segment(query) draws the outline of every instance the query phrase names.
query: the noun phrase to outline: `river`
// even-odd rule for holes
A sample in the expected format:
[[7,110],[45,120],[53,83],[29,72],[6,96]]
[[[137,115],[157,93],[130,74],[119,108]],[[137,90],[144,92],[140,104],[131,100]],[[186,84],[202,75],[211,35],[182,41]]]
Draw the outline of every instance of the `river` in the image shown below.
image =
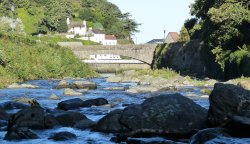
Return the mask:
[[[125,105],[135,103],[139,104],[143,102],[147,98],[157,94],[146,93],[144,94],[131,94],[121,90],[108,90],[105,88],[116,87],[127,88],[136,85],[136,83],[112,83],[106,82],[106,74],[100,78],[87,79],[98,84],[97,89],[89,91],[82,96],[76,96],[79,98],[87,99],[98,98],[104,98],[108,100],[110,104],[114,106],[113,108],[101,106],[100,107],[82,108],[79,111],[85,115],[90,119],[94,121],[97,121],[111,111],[115,109],[123,109]],[[40,87],[37,89],[0,89],[0,99],[1,103],[13,100],[21,97],[30,98],[34,98],[40,103],[42,107],[47,108],[53,109],[57,107],[57,103],[64,100],[71,99],[76,97],[66,96],[63,95],[63,89],[53,89],[57,84],[60,80],[31,80],[24,83],[35,85]],[[87,143],[92,144],[109,144],[112,134],[107,134],[95,132],[91,132],[89,129],[84,131],[66,127],[62,127],[43,131],[35,131],[40,138],[39,139],[18,141],[21,144],[28,144],[49,143],[51,144],[56,143],[67,143],[82,144]],[[197,87],[182,87],[178,88],[178,92],[194,100],[198,104],[208,109],[209,103],[207,98],[202,98],[201,88]],[[72,141],[62,142],[56,142],[52,140],[48,140],[48,138],[53,132],[68,131],[73,133],[77,135],[77,139]],[[17,143],[17,141],[7,141],[3,140],[6,131],[0,131],[0,144],[12,144]],[[55,94],[63,99],[60,100],[53,100],[49,99],[50,94]],[[75,81],[72,79],[68,79],[68,81]],[[12,113],[16,111],[8,111]],[[173,92],[166,92],[169,93],[175,93]]]

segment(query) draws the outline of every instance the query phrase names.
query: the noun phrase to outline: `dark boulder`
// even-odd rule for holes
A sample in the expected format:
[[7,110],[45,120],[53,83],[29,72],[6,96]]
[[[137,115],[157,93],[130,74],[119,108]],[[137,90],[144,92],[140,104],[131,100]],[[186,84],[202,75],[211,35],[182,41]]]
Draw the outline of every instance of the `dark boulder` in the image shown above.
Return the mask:
[[66,100],[59,103],[58,104],[58,109],[67,110],[77,109],[83,107],[99,106],[108,104],[108,101],[106,99],[102,98],[91,99],[84,101],[79,98],[75,98],[75,99]]
[[6,120],[7,121],[9,119],[10,115],[6,112],[4,112],[6,111],[0,108],[0,120]]
[[211,128],[207,129],[201,130],[191,137],[190,142],[190,144],[201,144],[206,143],[206,142],[216,138],[219,137],[223,136],[224,137],[230,137],[230,135],[228,134],[226,129],[220,128]]
[[81,107],[83,102],[80,98],[76,98],[74,99],[66,100],[59,103],[58,104],[58,109],[67,110],[77,109]]
[[122,133],[130,131],[124,126],[120,124],[119,120],[123,111],[124,110],[115,110],[111,112],[106,116],[99,120],[99,121],[95,127],[95,129],[96,131],[112,133]]
[[204,128],[206,126],[205,124],[207,112],[205,109],[195,103],[191,100],[179,94],[162,94],[159,96],[148,99],[139,105],[133,105],[125,108],[122,114],[120,119],[120,123],[125,126],[132,131],[130,135],[138,136],[157,135],[163,135],[173,139],[178,138],[186,138],[194,134],[194,131]]
[[250,118],[246,117],[238,116],[235,115],[233,116],[228,117],[228,118],[227,122],[223,125],[223,127],[228,129],[229,130],[229,134],[234,137],[244,137],[249,138],[250,136]]
[[210,105],[208,115],[208,122],[212,127],[225,125],[224,124],[228,121],[228,117],[235,115],[246,117],[250,118],[250,91],[244,89],[238,86],[230,84],[226,84],[219,83],[215,84],[214,89],[211,94],[209,98]]
[[16,126],[14,127],[26,127],[32,129],[45,129],[44,121],[45,111],[43,108],[27,108],[29,109],[24,109],[18,112],[11,117],[9,121],[9,124],[12,124]]
[[60,126],[60,124],[54,116],[50,114],[46,114],[44,118],[44,124],[46,129],[49,129],[55,127]]
[[76,123],[73,127],[79,129],[83,130],[91,128],[95,126],[96,124],[97,123],[88,119],[83,119],[85,120],[82,120]]
[[14,102],[10,101],[9,102],[5,102],[0,104],[0,109],[8,110],[19,109],[29,108],[30,106],[27,104],[22,103],[18,102]]
[[82,103],[81,107],[85,107],[98,106],[104,105],[108,104],[108,101],[106,99],[102,98],[98,98],[94,99],[91,99],[87,100]]
[[83,120],[87,120],[92,121],[90,120],[84,115],[78,112],[67,111],[65,112],[58,113],[54,115],[56,119],[62,126],[67,127],[72,127],[78,123],[79,122]]
[[47,113],[46,113],[45,109],[44,109],[40,107],[30,107],[32,108],[24,109],[11,116],[8,123],[8,132],[12,127],[21,128],[27,128],[31,129],[40,130],[50,128],[59,124],[54,117]]
[[52,139],[56,141],[64,141],[69,140],[76,139],[76,135],[72,133],[68,132],[60,132],[56,133],[49,137],[48,139]]
[[11,130],[13,131],[8,131],[5,136],[4,139],[5,140],[14,140],[29,139],[35,139],[39,138],[36,133],[29,129],[25,128],[19,128],[15,129]]

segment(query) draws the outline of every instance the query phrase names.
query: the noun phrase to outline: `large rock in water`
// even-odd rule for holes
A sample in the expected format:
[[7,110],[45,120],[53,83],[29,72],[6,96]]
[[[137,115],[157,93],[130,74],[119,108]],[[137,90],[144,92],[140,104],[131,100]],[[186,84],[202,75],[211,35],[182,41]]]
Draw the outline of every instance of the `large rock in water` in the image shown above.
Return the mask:
[[84,115],[78,112],[67,111],[65,112],[60,112],[54,115],[57,121],[63,126],[68,127],[72,127],[79,123],[80,122],[84,120],[84,122],[87,124],[92,123],[94,123],[90,120]]
[[75,99],[66,100],[59,103],[58,104],[58,108],[64,110],[79,109],[77,108],[84,107],[99,106],[108,104],[108,101],[106,99],[102,98],[91,99],[84,101],[79,98],[75,98]]
[[201,130],[191,137],[190,142],[188,143],[193,144],[202,144],[206,143],[206,142],[216,138],[219,137],[223,136],[224,137],[230,137],[230,135],[228,134],[226,129],[220,128],[210,128],[202,130]]
[[39,138],[36,133],[29,129],[25,128],[18,128],[12,131],[8,131],[4,138],[4,140],[15,140],[30,139],[35,139]]
[[127,132],[130,130],[128,129],[124,126],[120,124],[119,120],[123,111],[124,110],[115,110],[111,112],[106,116],[99,120],[96,126],[95,125],[95,129],[96,131],[105,132],[118,133],[122,133]]
[[47,139],[52,139],[56,141],[63,141],[67,140],[76,139],[76,135],[72,133],[64,131],[65,132],[61,132],[55,133]]
[[24,103],[17,102],[7,101],[9,102],[5,102],[0,104],[0,108],[6,110],[21,109],[27,108],[31,107],[27,104],[22,104]]
[[53,116],[48,113],[46,113],[45,109],[38,107],[33,107],[25,109],[24,109],[18,112],[12,116],[10,117],[8,125],[8,131],[14,130],[11,128],[26,128],[38,130],[44,129],[51,128],[59,124]]
[[143,133],[160,134],[178,137],[188,137],[193,134],[194,130],[198,130],[205,127],[206,115],[206,110],[189,99],[179,94],[162,94],[162,95],[148,99],[140,105],[133,105],[126,108],[123,112],[120,119],[120,123],[136,133],[137,131],[138,134]]
[[6,112],[4,112],[6,111],[0,108],[0,120],[4,120],[7,121],[8,120],[10,115]]
[[230,84],[226,84],[219,83],[215,84],[214,89],[211,94],[209,98],[210,104],[208,115],[208,121],[211,127],[212,126],[217,126],[224,125],[228,119],[229,117],[237,115],[243,117],[245,117],[250,118],[250,91],[244,89],[238,86],[237,86]]
[[79,98],[74,98],[76,99],[71,99],[63,101],[59,103],[58,104],[58,108],[62,110],[67,110],[76,109],[80,108],[83,102],[84,101]]
[[82,89],[96,89],[97,88],[97,84],[89,81],[77,81],[73,82],[72,86],[73,84],[73,88]]

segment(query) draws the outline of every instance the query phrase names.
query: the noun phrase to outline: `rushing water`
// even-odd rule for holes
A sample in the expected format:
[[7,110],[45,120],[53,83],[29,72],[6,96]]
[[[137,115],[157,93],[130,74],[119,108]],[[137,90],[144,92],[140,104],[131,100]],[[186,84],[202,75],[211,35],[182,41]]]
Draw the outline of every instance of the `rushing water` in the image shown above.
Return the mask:
[[[84,108],[80,109],[80,112],[87,116],[90,120],[97,121],[111,111],[115,109],[123,109],[126,104],[141,103],[147,98],[151,96],[157,94],[144,93],[146,94],[131,94],[121,90],[107,90],[104,88],[116,87],[129,88],[127,87],[137,85],[134,83],[112,83],[106,82],[105,77],[100,78],[89,79],[89,80],[98,84],[98,88],[96,90],[92,90],[86,93],[81,96],[76,96],[79,98],[87,99],[98,98],[106,98],[113,107],[111,108],[102,106],[98,107]],[[76,97],[69,96],[63,96],[63,90],[59,89],[52,89],[60,80],[35,80],[26,82],[28,84],[39,86],[39,89],[0,89],[0,103],[13,100],[21,97],[28,98],[34,98],[40,103],[42,107],[52,109],[57,107],[57,103],[64,100],[71,99]],[[94,132],[87,130],[83,131],[72,128],[65,127],[41,131],[35,131],[41,139],[17,141],[21,144],[30,144],[51,143],[49,144],[58,143],[64,143],[85,144],[83,143],[92,144],[106,144],[113,143],[109,141],[113,134],[106,134]],[[197,87],[183,87],[178,89],[178,92],[194,100],[198,104],[208,109],[209,104],[207,98],[202,98],[201,88]],[[77,139],[72,141],[56,142],[52,140],[48,140],[48,137],[53,133],[62,131],[68,131],[73,133],[77,135]],[[18,142],[16,141],[11,141],[11,142],[3,140],[6,131],[0,131],[0,144],[13,144]],[[60,100],[53,100],[49,99],[50,94],[55,94],[63,99]],[[169,93],[175,93],[173,92],[166,92]],[[69,79],[68,81],[74,81]]]

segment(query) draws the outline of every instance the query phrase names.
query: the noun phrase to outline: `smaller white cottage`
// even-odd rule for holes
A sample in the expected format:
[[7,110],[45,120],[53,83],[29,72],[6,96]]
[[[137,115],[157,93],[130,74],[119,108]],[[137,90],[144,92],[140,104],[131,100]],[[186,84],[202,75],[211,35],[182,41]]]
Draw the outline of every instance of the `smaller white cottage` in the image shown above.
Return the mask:
[[65,37],[69,38],[73,38],[77,35],[81,36],[85,36],[87,31],[87,27],[86,22],[85,20],[81,22],[76,22],[72,21],[71,22],[69,18],[67,18],[67,24],[69,29],[68,30],[68,35]]
[[104,40],[103,45],[117,45],[117,40],[115,36],[113,35],[105,35],[105,42]]
[[105,40],[105,33],[103,31],[96,29],[89,28],[89,33],[88,31],[89,39],[90,40],[97,43],[103,44],[103,43]]

